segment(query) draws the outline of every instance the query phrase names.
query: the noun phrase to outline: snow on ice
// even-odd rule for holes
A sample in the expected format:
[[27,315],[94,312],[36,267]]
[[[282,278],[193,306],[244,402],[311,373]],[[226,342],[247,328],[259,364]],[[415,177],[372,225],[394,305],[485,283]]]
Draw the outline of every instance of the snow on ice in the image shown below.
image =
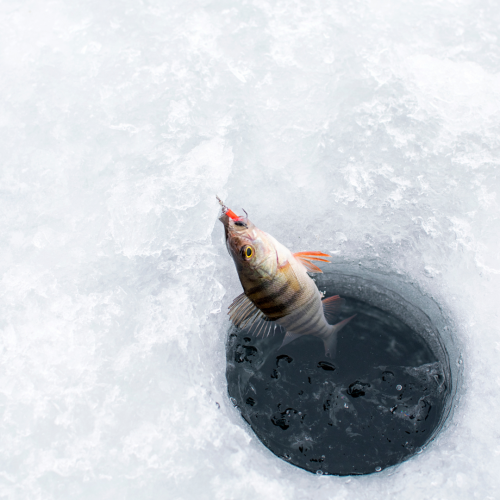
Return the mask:
[[[499,222],[500,84],[500,9],[491,0],[421,1],[186,1],[36,2],[0,3],[0,166],[0,434],[0,497],[11,499],[165,498],[250,499],[441,498],[493,498],[500,487],[500,402],[498,299],[500,293]],[[245,207],[253,222],[293,250],[329,250],[338,262],[351,262],[415,284],[453,313],[455,334],[463,347],[463,381],[451,423],[423,453],[395,468],[362,478],[316,477],[279,460],[258,441],[228,400],[225,379],[226,308],[241,288],[224,246],[216,193],[238,214]]]

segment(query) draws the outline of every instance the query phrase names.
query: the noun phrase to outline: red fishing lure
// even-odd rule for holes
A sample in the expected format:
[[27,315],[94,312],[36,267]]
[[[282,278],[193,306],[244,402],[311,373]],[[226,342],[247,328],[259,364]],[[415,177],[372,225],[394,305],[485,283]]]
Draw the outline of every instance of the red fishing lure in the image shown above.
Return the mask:
[[217,199],[221,205],[224,213],[228,216],[234,220],[236,220],[240,218],[231,210],[226,207],[217,195],[216,197]]

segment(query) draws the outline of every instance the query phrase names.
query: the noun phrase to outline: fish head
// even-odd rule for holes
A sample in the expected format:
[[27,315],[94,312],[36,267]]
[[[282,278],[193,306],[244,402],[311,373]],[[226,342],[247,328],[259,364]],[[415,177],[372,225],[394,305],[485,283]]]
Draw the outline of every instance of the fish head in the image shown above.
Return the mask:
[[225,230],[226,244],[227,248],[235,263],[240,278],[244,275],[251,279],[255,279],[261,277],[272,277],[276,271],[277,265],[276,256],[276,252],[271,240],[267,234],[259,229],[245,216],[234,218],[228,217],[227,213],[222,215],[219,220],[223,223]]

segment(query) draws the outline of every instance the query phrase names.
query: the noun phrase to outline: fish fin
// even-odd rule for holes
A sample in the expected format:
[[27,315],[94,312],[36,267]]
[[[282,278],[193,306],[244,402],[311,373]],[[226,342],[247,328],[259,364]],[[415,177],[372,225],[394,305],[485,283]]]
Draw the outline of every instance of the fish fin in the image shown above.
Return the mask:
[[241,329],[247,329],[247,327],[250,331],[253,327],[258,321],[258,320],[262,313],[259,311],[255,312],[251,311],[249,316],[245,317],[240,323],[239,321],[238,327]]
[[325,356],[333,358],[336,356],[337,339],[337,335],[340,330],[352,319],[357,315],[354,315],[340,322],[335,325],[333,325],[330,333],[326,339],[324,339]]
[[283,348],[286,345],[301,336],[301,334],[296,334],[292,332],[287,332],[285,336],[279,349]]
[[265,317],[261,311],[254,315],[249,322],[241,327],[244,328],[248,328],[248,333],[257,337],[259,336],[261,331],[264,326],[265,322]]
[[[240,327],[240,325],[244,325],[249,322],[252,318],[254,316],[258,313],[262,314],[261,312],[251,301],[243,292],[237,297],[229,307],[228,314],[232,322],[236,327]],[[258,318],[255,316],[254,321]]]
[[318,261],[331,262],[327,259],[331,259],[331,255],[320,252],[312,251],[306,251],[304,252],[299,252],[292,254],[297,258],[303,258],[309,260],[316,260]]
[[273,321],[263,314],[244,293],[243,293],[234,299],[232,304],[229,307],[229,311],[228,313],[233,324],[240,329],[248,328],[250,333],[257,334],[254,336],[258,336],[262,333],[264,335],[269,335]]
[[326,257],[330,258],[330,256],[321,252],[311,251],[305,252],[298,252],[293,254],[294,257],[303,264],[307,271],[313,273],[322,273],[323,271],[317,266],[310,261],[331,262],[327,259],[322,257]]
[[246,321],[254,315],[256,311],[253,311],[253,304],[248,301],[243,301],[238,306],[228,312],[231,320],[235,326],[240,326],[240,323]]
[[271,322],[266,336],[273,335],[277,334],[276,333],[280,334],[285,331],[284,330],[283,327],[275,322]]
[[308,261],[299,259],[299,260],[304,267],[305,267],[308,272],[313,273],[323,273],[323,272],[319,267],[312,263]]
[[329,297],[322,300],[323,309],[326,319],[332,319],[332,317],[338,314],[345,303],[345,299],[342,299],[340,296],[336,295],[335,296]]
[[240,328],[248,328],[248,334],[258,338],[261,334],[264,338],[276,332],[276,323],[263,314],[260,310],[258,313],[248,320],[246,324],[241,323]]

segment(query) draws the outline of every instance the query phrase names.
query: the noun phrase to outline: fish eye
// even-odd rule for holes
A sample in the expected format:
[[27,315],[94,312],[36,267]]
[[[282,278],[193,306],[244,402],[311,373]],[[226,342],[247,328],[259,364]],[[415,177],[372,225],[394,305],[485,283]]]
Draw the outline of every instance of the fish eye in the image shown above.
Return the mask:
[[244,223],[240,221],[237,221],[236,220],[235,225],[245,227],[246,227],[248,226]]
[[251,246],[247,246],[243,248],[242,251],[244,258],[248,259],[252,257],[253,255],[253,250]]

